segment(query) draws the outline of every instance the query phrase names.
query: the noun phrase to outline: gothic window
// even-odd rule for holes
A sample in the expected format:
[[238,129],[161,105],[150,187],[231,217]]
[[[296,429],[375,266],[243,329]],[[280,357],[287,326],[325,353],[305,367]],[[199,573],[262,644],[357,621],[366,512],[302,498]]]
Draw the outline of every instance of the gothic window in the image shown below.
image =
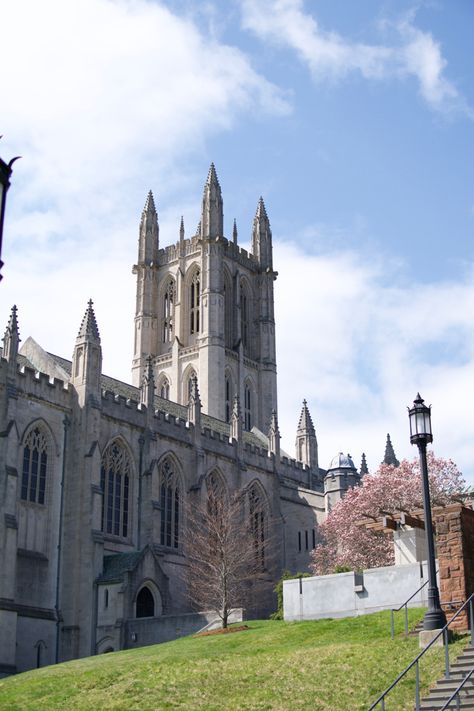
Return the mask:
[[164,377],[160,383],[159,392],[160,397],[164,398],[169,400],[170,390],[169,380],[165,377]]
[[136,601],[136,618],[147,617],[154,617],[155,609],[154,598],[149,588],[145,586],[139,591]]
[[241,327],[241,337],[243,346],[245,351],[248,349],[249,327],[248,316],[248,308],[249,306],[247,293],[245,288],[243,284],[241,284],[240,291],[240,305]]
[[200,270],[195,270],[190,286],[190,334],[199,333],[200,329]]
[[39,427],[35,427],[28,435],[25,442],[23,452],[22,482],[21,489],[21,499],[25,501],[41,504],[45,504],[45,494],[48,456],[46,436]]
[[104,452],[101,465],[101,488],[103,493],[102,508],[102,532],[127,538],[129,526],[129,503],[131,468],[128,454],[125,448],[117,442],[113,442]]
[[172,341],[173,333],[173,326],[175,291],[174,279],[170,278],[167,283],[163,299],[163,342],[168,343]]
[[250,528],[252,533],[255,555],[255,557],[262,570],[265,566],[265,529],[266,525],[265,506],[263,495],[259,487],[255,485],[250,488],[248,496],[249,500]]
[[180,506],[180,494],[178,477],[176,473],[175,468],[170,460],[166,459],[162,464],[160,468],[160,506],[161,514],[160,537],[160,544],[169,548],[178,548],[179,542]]
[[232,389],[230,376],[226,376],[225,381],[225,421],[229,423],[231,419],[232,407]]
[[252,391],[250,386],[248,383],[245,385],[244,398],[244,426],[247,431],[251,431],[253,424],[252,419],[252,405],[253,407],[252,398]]
[[224,328],[225,344],[226,348],[232,348],[234,340],[233,337],[233,309],[232,288],[231,281],[226,272],[224,274]]

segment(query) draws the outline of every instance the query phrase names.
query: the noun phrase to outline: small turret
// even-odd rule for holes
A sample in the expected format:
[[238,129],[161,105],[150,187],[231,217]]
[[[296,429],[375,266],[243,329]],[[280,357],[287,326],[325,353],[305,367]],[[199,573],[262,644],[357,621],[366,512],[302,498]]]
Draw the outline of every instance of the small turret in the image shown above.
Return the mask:
[[146,359],[146,364],[140,389],[140,399],[142,404],[144,404],[149,412],[153,413],[154,405],[155,383],[153,367],[153,358],[149,355]]
[[242,421],[239,396],[235,395],[234,397],[231,418],[231,430],[230,434],[231,438],[239,442],[243,441],[242,440],[243,425]]
[[384,464],[391,465],[395,467],[398,467],[400,463],[396,457],[391,441],[389,433],[387,434],[387,438],[384,458],[382,463]]
[[220,185],[217,176],[214,164],[212,162],[204,188],[202,203],[201,233],[201,237],[205,239],[213,239],[223,236],[223,204]]
[[138,260],[139,264],[144,264],[149,265],[152,263],[156,264],[158,258],[159,236],[158,214],[156,210],[152,191],[150,190],[147,196],[145,204],[142,212],[139,231],[139,243]]
[[368,466],[367,467],[366,457],[365,453],[362,453],[361,465],[360,466],[359,476],[361,477],[369,473]]
[[310,413],[308,409],[306,400],[303,400],[303,405],[298,425],[296,437],[296,459],[300,461],[304,464],[314,469],[318,470],[318,445],[315,430]]
[[275,455],[276,459],[280,457],[280,433],[278,423],[277,414],[275,408],[272,411],[270,426],[268,435],[269,443],[269,452]]
[[199,424],[200,420],[201,412],[201,403],[199,391],[198,384],[197,376],[194,374],[191,379],[188,406],[188,420],[195,425]]
[[263,199],[264,198],[260,197],[257,207],[253,225],[252,244],[252,248],[253,254],[257,259],[263,269],[268,269],[272,270],[273,263],[272,258],[272,235],[269,221]]
[[79,330],[73,354],[71,380],[78,394],[80,404],[85,404],[90,398],[96,402],[100,402],[100,381],[102,365],[102,356],[100,336],[93,307],[93,303],[90,299]]
[[15,304],[12,308],[10,316],[3,339],[3,358],[5,359],[10,363],[16,364],[20,341],[17,317],[17,308]]

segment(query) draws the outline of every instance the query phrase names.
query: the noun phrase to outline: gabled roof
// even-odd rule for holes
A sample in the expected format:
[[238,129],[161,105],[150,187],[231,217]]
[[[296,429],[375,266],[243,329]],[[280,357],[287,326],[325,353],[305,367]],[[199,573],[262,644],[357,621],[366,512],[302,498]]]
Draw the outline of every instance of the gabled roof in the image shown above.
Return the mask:
[[124,574],[129,572],[135,569],[144,553],[144,551],[133,551],[135,552],[113,554],[104,556],[103,571],[96,580],[97,583],[105,583],[118,582],[122,581]]

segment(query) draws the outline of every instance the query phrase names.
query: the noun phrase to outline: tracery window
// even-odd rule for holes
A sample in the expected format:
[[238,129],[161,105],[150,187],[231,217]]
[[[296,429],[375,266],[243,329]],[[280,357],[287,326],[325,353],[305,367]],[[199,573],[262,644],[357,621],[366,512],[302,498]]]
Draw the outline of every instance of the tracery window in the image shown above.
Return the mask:
[[200,271],[196,270],[193,276],[190,286],[190,334],[199,333],[200,329]]
[[165,399],[169,399],[170,392],[170,388],[169,381],[166,377],[164,377],[161,382],[159,390],[159,396]]
[[255,554],[259,567],[264,568],[265,564],[265,543],[266,511],[265,502],[261,491],[258,486],[254,485],[250,489],[248,494],[249,502],[250,526],[252,534]]
[[180,494],[178,477],[173,464],[169,459],[165,459],[160,468],[160,505],[161,515],[160,538],[160,544],[170,548],[178,548],[179,542],[180,508]]
[[167,283],[167,284],[163,299],[163,342],[171,342],[173,335],[173,326],[175,291],[174,279],[170,278]]
[[248,383],[245,385],[244,398],[244,426],[247,431],[251,430],[253,425],[252,410],[253,403],[252,402],[252,391],[250,386]]
[[231,281],[225,272],[224,275],[224,324],[225,344],[226,348],[232,348],[234,344],[233,333],[233,309],[232,288]]
[[127,538],[129,526],[129,504],[131,469],[129,456],[125,448],[118,442],[113,442],[107,447],[102,458],[101,471],[101,488],[103,493],[102,506],[102,532]]
[[244,283],[241,283],[240,288],[240,308],[241,330],[241,336],[243,347],[245,352],[249,352],[250,348],[250,300],[247,289]]
[[47,441],[45,434],[39,427],[35,427],[28,435],[25,441],[23,452],[22,483],[21,486],[21,499],[25,501],[41,504],[45,504],[45,494],[48,456]]

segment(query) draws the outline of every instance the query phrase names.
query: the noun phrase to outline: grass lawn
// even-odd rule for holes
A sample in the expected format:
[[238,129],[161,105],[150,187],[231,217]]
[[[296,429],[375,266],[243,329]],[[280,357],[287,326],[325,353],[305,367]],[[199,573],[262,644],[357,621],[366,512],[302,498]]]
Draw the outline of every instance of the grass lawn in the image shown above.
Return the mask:
[[[233,634],[183,638],[169,643],[83,659],[17,675],[0,681],[0,710],[5,711],[81,710],[86,711],[124,710],[151,711],[177,709],[214,711],[251,709],[289,711],[298,710],[365,711],[379,694],[418,653],[418,638],[399,635],[391,642],[389,612],[383,612],[357,618],[294,623],[275,621],[255,621],[247,623],[251,629]],[[396,693],[386,705],[387,711],[413,711],[414,679],[413,675]],[[427,653],[422,673],[425,690],[443,673],[443,649]],[[451,652],[454,657],[467,643],[464,639],[451,644]],[[412,625],[422,616],[423,610],[409,610]],[[400,617],[398,631],[403,630]]]

